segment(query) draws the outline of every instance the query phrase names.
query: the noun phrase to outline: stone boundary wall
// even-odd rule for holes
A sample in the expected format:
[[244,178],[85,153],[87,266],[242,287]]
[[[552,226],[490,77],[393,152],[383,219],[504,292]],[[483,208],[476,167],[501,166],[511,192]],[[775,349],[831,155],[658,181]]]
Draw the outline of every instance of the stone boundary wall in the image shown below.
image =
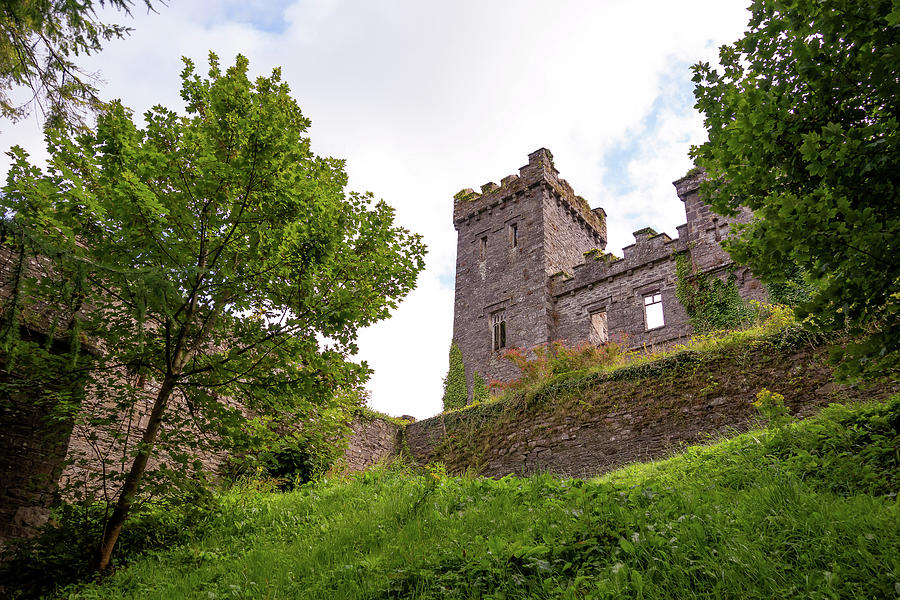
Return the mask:
[[616,379],[605,381],[598,375],[565,378],[544,392],[541,397],[487,405],[419,421],[405,427],[405,446],[417,462],[443,461],[451,473],[473,472],[490,477],[547,472],[568,476],[594,476],[634,461],[662,458],[687,445],[707,442],[720,435],[748,429],[755,423],[756,413],[751,403],[763,387],[782,394],[792,415],[806,418],[831,402],[883,398],[899,390],[895,382],[864,389],[836,384],[823,347],[779,348],[771,343],[761,342],[704,356],[690,350],[655,362],[622,369]]
[[15,397],[0,399],[0,546],[5,537],[30,537],[48,520],[49,514],[47,508],[55,496],[57,484],[65,457],[72,428],[72,421],[55,421],[45,418],[53,409],[46,397]]
[[394,422],[378,417],[368,417],[355,415],[350,423],[351,435],[344,456],[344,467],[350,471],[360,471],[398,453],[401,446],[401,439],[402,427]]

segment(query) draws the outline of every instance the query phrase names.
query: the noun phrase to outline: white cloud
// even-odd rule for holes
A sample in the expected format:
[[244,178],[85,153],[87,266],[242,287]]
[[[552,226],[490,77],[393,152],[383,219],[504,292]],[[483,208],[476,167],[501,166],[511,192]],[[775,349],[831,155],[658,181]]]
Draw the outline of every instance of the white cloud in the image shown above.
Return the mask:
[[[401,305],[393,318],[361,333],[359,354],[377,371],[371,382],[375,409],[424,418],[438,411],[451,334],[455,235],[451,222],[452,196],[459,189],[499,180],[525,163],[529,152],[543,146],[552,149],[559,171],[594,206],[604,206],[609,216],[611,250],[631,243],[630,231],[646,225],[670,232],[685,218],[671,183],[688,169],[687,148],[703,139],[700,117],[690,111],[691,100],[678,97],[690,78],[683,65],[715,58],[715,47],[738,38],[749,15],[738,4],[716,0],[669,1],[559,0],[551,4],[534,0],[460,0],[442,3],[413,0],[241,0],[172,3],[149,15],[136,11],[131,38],[114,42],[86,65],[103,73],[105,97],[119,97],[140,113],[156,103],[179,108],[180,56],[190,56],[203,72],[207,50],[214,50],[227,65],[239,51],[249,57],[254,72],[265,73],[280,65],[306,115],[312,119],[311,138],[315,152],[346,158],[352,189],[372,191],[396,208],[399,223],[424,235],[429,247],[428,265],[416,291]],[[40,131],[32,120],[12,128],[2,123],[2,146],[19,143],[41,156]],[[614,148],[627,150],[611,175],[604,166]]]

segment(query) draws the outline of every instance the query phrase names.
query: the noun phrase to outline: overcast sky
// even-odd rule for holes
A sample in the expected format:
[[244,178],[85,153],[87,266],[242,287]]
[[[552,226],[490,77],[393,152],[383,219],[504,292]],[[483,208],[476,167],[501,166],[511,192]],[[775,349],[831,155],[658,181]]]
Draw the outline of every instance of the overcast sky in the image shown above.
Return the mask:
[[[675,235],[675,226],[684,222],[683,207],[670,183],[690,169],[689,146],[705,140],[701,117],[694,111],[690,65],[700,60],[714,62],[718,46],[737,40],[750,18],[742,0],[451,0],[171,0],[154,15],[137,8],[132,20],[117,14],[110,18],[135,28],[130,38],[108,43],[103,52],[82,63],[103,78],[102,96],[121,99],[139,115],[155,103],[180,108],[181,56],[191,57],[203,73],[210,49],[228,66],[238,52],[248,56],[253,73],[267,74],[278,65],[311,125],[310,134],[314,152],[346,159],[351,190],[370,191],[396,208],[398,223],[423,235],[428,246],[427,269],[393,318],[360,333],[360,355],[375,371],[370,383],[372,408],[394,415],[430,416],[439,412],[452,326],[456,236],[452,223],[452,195],[461,189],[499,180],[527,163],[527,154],[543,146],[552,151],[558,171],[592,207],[603,206],[608,214],[609,250],[617,254],[633,240],[631,232],[646,226]],[[16,125],[0,123],[0,149],[19,143],[39,159],[43,154],[39,123],[31,119]],[[9,159],[2,158],[0,174],[5,180]]]

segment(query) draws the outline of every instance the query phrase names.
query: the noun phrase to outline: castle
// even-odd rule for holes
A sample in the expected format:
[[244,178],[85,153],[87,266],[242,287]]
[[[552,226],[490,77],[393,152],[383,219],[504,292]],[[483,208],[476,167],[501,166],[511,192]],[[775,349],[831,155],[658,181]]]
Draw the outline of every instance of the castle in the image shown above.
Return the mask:
[[[631,346],[666,344],[691,334],[688,316],[675,298],[675,253],[688,253],[697,271],[723,275],[734,269],[742,297],[765,299],[766,289],[743,268],[735,266],[719,245],[733,221],[749,219],[747,211],[730,221],[712,214],[698,197],[699,175],[687,176],[675,182],[676,192],[685,205],[687,223],[678,227],[677,239],[645,229],[635,232],[635,244],[625,248],[623,259],[605,254],[607,217],[602,209],[591,209],[558,174],[548,149],[533,151],[520,173],[483,186],[480,194],[465,189],[454,197],[454,224],[458,232],[454,334],[465,363],[470,396],[475,371],[489,379],[508,380],[516,376],[516,367],[500,357],[503,349],[515,346],[529,348],[554,340],[602,342],[625,334]],[[681,431],[672,429],[664,416],[656,426],[638,410],[607,413],[590,426],[565,422],[513,423],[519,430],[490,450],[484,472],[495,475],[546,468],[565,473],[597,472],[664,448],[674,441],[691,441],[704,426],[741,423],[745,414],[725,413],[719,421],[709,419],[709,410],[747,410],[747,402],[724,407],[722,399],[693,405],[690,419],[679,413]],[[89,432],[74,427],[75,420],[46,419],[55,391],[49,388],[37,394],[8,394],[0,404],[0,538],[33,534],[49,518],[47,509],[68,458],[97,456],[96,465],[119,450],[115,439],[92,440]],[[409,425],[401,439],[396,425],[378,419],[370,423],[356,422],[347,464],[358,469],[407,447],[418,461],[427,462],[448,431],[443,415]],[[9,246],[0,245],[0,294],[9,292],[7,283],[19,259]],[[122,427],[136,434],[145,427],[148,411],[123,416]],[[212,471],[222,457],[204,454],[200,457]],[[87,393],[83,410],[105,402]],[[33,336],[46,336],[49,332],[35,319]],[[776,377],[760,368],[760,377]],[[809,381],[822,383],[823,375]]]
[[699,197],[700,174],[694,172],[674,182],[678,197],[684,203],[687,223],[677,227],[678,236],[674,239],[647,228],[634,232],[635,243],[624,248],[622,259],[604,252],[607,239],[606,212],[601,208],[592,209],[559,175],[549,150],[541,148],[529,155],[528,163],[515,174],[481,186],[481,193],[466,188],[454,196],[453,222],[458,234],[453,336],[462,353],[471,400],[474,372],[489,380],[507,381],[517,376],[517,369],[501,355],[506,347],[532,348],[559,339],[573,345],[586,340],[597,345],[616,338],[632,347],[664,345],[689,336],[692,331],[687,313],[675,297],[676,271],[675,254],[687,252],[696,271],[724,277],[733,271],[740,295],[746,299],[767,299],[767,291],[745,268],[734,264],[719,243],[728,235],[731,223],[750,220],[749,210],[732,219],[712,213]]

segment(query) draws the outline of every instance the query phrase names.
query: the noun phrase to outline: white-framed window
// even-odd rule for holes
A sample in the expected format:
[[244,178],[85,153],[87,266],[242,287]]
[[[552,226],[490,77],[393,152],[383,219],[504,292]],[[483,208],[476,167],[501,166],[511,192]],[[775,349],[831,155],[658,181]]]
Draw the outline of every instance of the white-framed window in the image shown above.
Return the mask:
[[505,311],[501,310],[493,314],[491,318],[492,327],[491,331],[492,341],[492,351],[498,351],[506,347],[506,334]]
[[609,342],[607,316],[606,311],[599,311],[590,314],[590,323],[591,327],[590,334],[590,342],[595,345],[600,345]]
[[651,330],[665,326],[661,292],[658,291],[643,295],[643,301],[645,317],[646,329]]

